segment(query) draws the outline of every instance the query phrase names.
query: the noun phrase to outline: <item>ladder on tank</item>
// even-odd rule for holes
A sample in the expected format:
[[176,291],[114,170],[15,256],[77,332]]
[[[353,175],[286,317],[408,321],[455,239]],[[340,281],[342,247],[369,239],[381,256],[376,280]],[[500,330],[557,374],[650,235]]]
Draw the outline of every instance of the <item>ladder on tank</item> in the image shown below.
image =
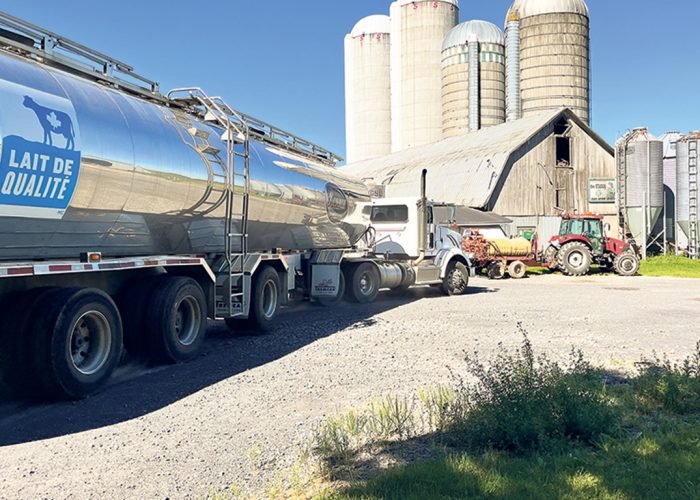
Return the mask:
[[224,233],[225,263],[217,269],[216,300],[216,317],[221,318],[234,318],[244,314],[250,297],[251,282],[250,276],[246,276],[245,263],[248,252],[248,216],[250,185],[250,129],[244,118],[233,111],[220,97],[210,97],[200,88],[173,89],[167,96],[170,101],[191,108],[199,108],[204,114],[204,120],[221,126],[224,130],[222,138],[226,145],[226,166],[224,180],[226,191],[225,201],[226,209]]
[[694,259],[700,258],[698,227],[698,139],[688,141],[688,157],[689,181],[689,256]]

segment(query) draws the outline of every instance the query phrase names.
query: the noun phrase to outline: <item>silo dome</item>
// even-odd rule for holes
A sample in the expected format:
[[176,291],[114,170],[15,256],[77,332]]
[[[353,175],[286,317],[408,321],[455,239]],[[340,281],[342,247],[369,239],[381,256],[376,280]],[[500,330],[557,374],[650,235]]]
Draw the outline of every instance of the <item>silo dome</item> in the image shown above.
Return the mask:
[[346,136],[347,162],[352,163],[385,155],[391,153],[391,71],[390,67],[391,45],[390,35],[391,27],[390,17],[382,15],[372,15],[359,21],[345,38],[345,66]]
[[441,78],[442,44],[449,31],[458,24],[459,13],[457,0],[397,0],[391,4],[392,38],[392,93],[393,147],[396,151],[437,141],[442,138],[442,85]]
[[442,50],[442,100],[443,138],[451,137],[505,122],[505,34],[495,25],[486,21],[474,20],[458,25],[449,32],[443,43]]
[[505,36],[502,30],[492,23],[481,20],[472,20],[458,25],[449,32],[443,43],[443,51],[456,46],[465,45],[470,41],[477,41],[481,43],[489,43],[505,45]]
[[507,13],[509,18],[513,15],[523,18],[538,15],[556,13],[574,13],[589,17],[589,10],[584,0],[516,0]]
[[351,37],[358,37],[364,34],[389,34],[391,30],[391,24],[389,16],[383,15],[372,15],[364,18],[357,22],[353,28],[350,34]]
[[[564,107],[571,108],[585,123],[590,123],[590,45],[589,10],[584,0],[516,0],[509,10],[506,20],[507,46],[509,58],[507,74],[508,86],[509,119],[535,114]],[[521,56],[515,61],[517,52]]]

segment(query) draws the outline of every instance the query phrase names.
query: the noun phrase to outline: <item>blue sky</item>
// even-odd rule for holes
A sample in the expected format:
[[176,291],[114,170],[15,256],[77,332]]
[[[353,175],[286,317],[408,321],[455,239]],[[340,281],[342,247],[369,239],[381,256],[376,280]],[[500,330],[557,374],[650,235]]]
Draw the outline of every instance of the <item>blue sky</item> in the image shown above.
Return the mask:
[[[4,0],[2,9],[116,57],[134,66],[142,74],[160,82],[164,90],[183,85],[198,85],[213,94],[224,96],[232,106],[291,131],[344,155],[343,36],[365,15],[388,12],[390,0],[246,0],[209,0],[200,4],[205,10],[198,14],[189,0],[143,0],[47,2]],[[700,55],[698,47],[700,8],[699,0],[588,0],[592,19],[593,127],[611,143],[622,132],[635,126],[648,126],[657,134],[672,129],[687,131],[700,128]],[[483,18],[502,26],[510,0],[462,0],[461,20]]]

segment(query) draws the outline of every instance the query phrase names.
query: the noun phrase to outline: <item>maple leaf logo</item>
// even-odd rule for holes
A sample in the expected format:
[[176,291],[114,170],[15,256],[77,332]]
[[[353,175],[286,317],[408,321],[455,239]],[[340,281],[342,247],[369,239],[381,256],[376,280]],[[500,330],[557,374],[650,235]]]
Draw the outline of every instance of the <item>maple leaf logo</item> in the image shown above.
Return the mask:
[[48,121],[51,125],[53,129],[58,130],[62,124],[61,120],[59,120],[55,113],[56,112],[52,112],[46,116]]

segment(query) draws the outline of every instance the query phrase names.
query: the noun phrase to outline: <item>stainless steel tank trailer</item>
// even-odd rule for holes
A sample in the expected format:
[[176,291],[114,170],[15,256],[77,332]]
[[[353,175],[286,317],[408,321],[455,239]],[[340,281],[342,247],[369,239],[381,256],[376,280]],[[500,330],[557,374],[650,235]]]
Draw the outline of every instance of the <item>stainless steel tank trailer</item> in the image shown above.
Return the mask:
[[421,196],[412,224],[419,224],[419,256],[376,254],[371,241],[372,202],[366,185],[334,168],[340,159],[330,151],[240,112],[198,88],[178,89],[162,95],[157,83],[141,76],[129,65],[13,16],[0,12],[0,296],[0,378],[19,391],[37,391],[54,397],[81,398],[98,390],[112,374],[125,347],[132,355],[163,362],[184,362],[199,353],[208,318],[223,319],[233,329],[270,330],[281,306],[294,298],[307,298],[330,306],[345,294],[357,302],[373,301],[379,289],[405,287],[417,283],[441,285],[447,293],[461,293],[467,288],[469,260],[459,249],[434,244],[437,228],[428,218],[429,203]]

